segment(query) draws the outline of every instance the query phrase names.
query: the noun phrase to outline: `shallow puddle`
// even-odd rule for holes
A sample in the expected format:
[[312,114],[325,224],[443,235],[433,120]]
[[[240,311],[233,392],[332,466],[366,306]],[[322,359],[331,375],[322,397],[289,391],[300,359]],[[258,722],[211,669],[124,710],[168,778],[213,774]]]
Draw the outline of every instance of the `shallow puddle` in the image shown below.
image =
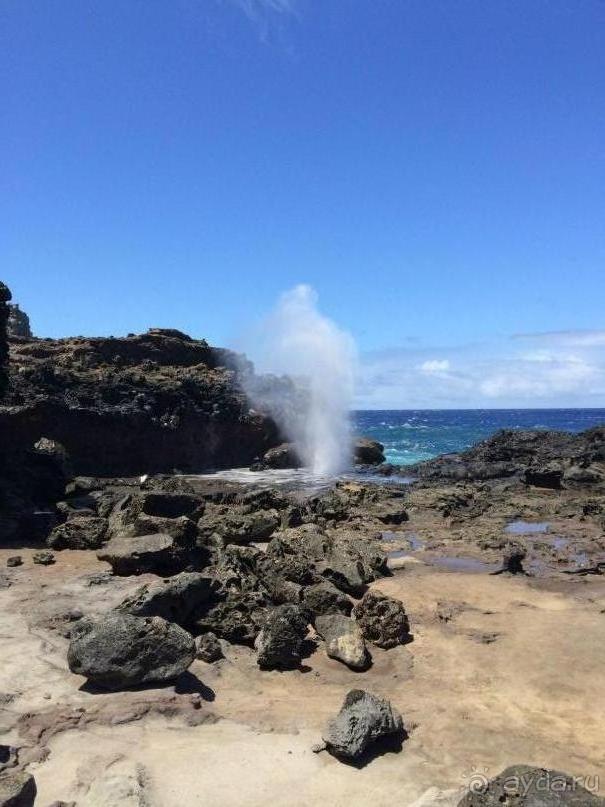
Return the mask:
[[530,522],[522,520],[517,520],[510,523],[506,526],[504,531],[509,534],[520,535],[528,535],[540,533],[545,533],[549,530],[550,524],[547,522]]

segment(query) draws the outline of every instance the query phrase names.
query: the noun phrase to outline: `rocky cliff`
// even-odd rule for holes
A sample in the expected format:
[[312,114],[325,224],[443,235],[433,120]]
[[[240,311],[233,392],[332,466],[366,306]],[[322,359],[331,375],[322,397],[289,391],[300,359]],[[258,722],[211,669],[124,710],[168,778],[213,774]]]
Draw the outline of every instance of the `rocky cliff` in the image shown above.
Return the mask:
[[179,470],[191,472],[213,467],[246,465],[279,441],[273,421],[251,410],[236,381],[242,359],[229,351],[212,348],[203,340],[195,340],[176,330],[152,329],[148,333],[120,338],[87,338],[47,339],[15,338],[10,340],[10,385],[0,413],[0,439],[7,453],[29,447],[43,436],[64,445],[75,473],[115,476]]

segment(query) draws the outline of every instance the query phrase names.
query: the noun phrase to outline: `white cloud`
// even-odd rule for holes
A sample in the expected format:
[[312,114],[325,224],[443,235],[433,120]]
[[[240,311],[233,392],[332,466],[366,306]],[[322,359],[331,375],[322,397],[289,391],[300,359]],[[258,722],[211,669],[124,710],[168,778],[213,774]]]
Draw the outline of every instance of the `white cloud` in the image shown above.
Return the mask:
[[595,347],[605,346],[605,330],[575,329],[561,331],[543,332],[524,334],[516,334],[513,338],[517,340],[524,340],[546,342],[560,346],[592,348]]
[[427,374],[427,375],[436,374],[447,372],[450,368],[450,362],[446,359],[435,359],[431,360],[427,360],[422,363],[419,368],[421,372]]

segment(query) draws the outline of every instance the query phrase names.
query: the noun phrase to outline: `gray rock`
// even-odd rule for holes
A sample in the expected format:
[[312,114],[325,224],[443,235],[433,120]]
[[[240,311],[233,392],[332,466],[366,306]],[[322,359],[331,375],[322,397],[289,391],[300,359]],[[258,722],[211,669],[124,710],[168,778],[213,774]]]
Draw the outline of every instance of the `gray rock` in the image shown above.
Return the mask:
[[224,657],[223,651],[219,640],[214,633],[209,632],[200,636],[196,637],[195,641],[196,653],[196,658],[208,663],[212,663],[219,660]]
[[363,690],[350,690],[347,694],[338,715],[328,722],[323,734],[323,739],[328,750],[336,756],[348,760],[356,760],[363,756],[374,742],[389,735],[403,737],[403,723],[401,715],[393,708],[389,702]]
[[142,536],[134,536],[123,534],[111,539],[101,551],[97,552],[97,557],[101,560],[107,561],[111,566],[114,574],[123,576],[151,572],[171,574],[177,571],[181,554],[173,536],[163,533],[158,533]]
[[300,467],[301,462],[293,443],[284,443],[276,447],[269,449],[264,455],[261,463],[263,467],[274,469],[288,469]]
[[300,664],[308,621],[306,613],[297,605],[281,605],[271,610],[255,642],[257,653],[257,662],[261,669],[290,669],[295,668]]
[[346,615],[350,615],[353,604],[349,598],[331,583],[326,580],[313,585],[306,587],[303,592],[303,604],[310,610],[314,616],[333,613],[341,613]]
[[245,513],[234,511],[224,514],[219,513],[209,514],[198,522],[199,531],[204,535],[216,534],[221,536],[225,544],[244,544],[256,541],[263,541],[268,539],[280,525],[281,520],[277,510],[261,510],[250,513]]
[[341,614],[329,614],[315,618],[315,627],[319,635],[325,640],[327,656],[342,662],[352,669],[359,670],[366,670],[371,663],[371,657],[368,651],[360,629],[356,622],[348,617]]
[[352,614],[360,628],[364,638],[381,648],[387,649],[411,641],[409,621],[402,602],[378,591],[374,590],[366,593],[360,602],[355,605]]
[[216,587],[216,582],[204,574],[184,572],[173,577],[142,586],[131,596],[126,599],[116,609],[137,616],[157,616],[186,628],[192,626],[203,607],[209,603]]
[[221,638],[236,644],[253,645],[265,621],[269,602],[264,593],[251,591],[247,592],[230,591],[223,595],[221,600],[211,605],[196,621],[195,626],[197,630],[204,632],[211,631]]
[[175,679],[189,667],[195,657],[195,647],[193,637],[180,627],[159,617],[138,617],[123,613],[113,612],[98,618],[83,618],[72,629],[67,659],[71,671],[86,677],[93,683],[105,689],[116,690],[153,682],[165,682]]
[[9,773],[5,772],[0,775],[0,807],[33,807],[37,791],[35,781],[33,776],[23,771]]
[[107,530],[107,519],[91,516],[76,516],[54,528],[46,541],[50,547],[57,550],[66,549],[97,549],[102,546]]
[[354,448],[354,456],[356,464],[363,464],[378,465],[385,462],[384,445],[374,440],[368,438],[360,437],[355,441]]
[[40,551],[34,553],[32,557],[33,563],[39,565],[51,565],[55,563],[55,558],[53,553],[49,551]]
[[8,557],[6,563],[7,567],[17,567],[23,564],[22,556],[18,555]]
[[512,807],[605,807],[605,799],[599,797],[582,786],[580,778],[576,778],[555,770],[522,765],[514,765],[509,767],[493,779],[481,781],[478,777],[473,783],[471,789],[460,801],[457,807],[501,807],[505,805]]

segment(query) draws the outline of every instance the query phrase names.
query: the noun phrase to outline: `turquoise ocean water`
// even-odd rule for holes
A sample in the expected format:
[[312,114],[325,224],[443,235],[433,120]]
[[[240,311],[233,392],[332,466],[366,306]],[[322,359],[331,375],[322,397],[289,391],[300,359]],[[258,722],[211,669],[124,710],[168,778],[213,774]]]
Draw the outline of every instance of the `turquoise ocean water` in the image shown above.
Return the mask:
[[353,425],[355,432],[375,439],[384,444],[388,462],[401,465],[412,464],[444,453],[461,451],[503,428],[522,429],[551,429],[576,432],[598,425],[605,424],[605,409],[520,409],[516,410],[398,410],[358,411],[353,413]]

